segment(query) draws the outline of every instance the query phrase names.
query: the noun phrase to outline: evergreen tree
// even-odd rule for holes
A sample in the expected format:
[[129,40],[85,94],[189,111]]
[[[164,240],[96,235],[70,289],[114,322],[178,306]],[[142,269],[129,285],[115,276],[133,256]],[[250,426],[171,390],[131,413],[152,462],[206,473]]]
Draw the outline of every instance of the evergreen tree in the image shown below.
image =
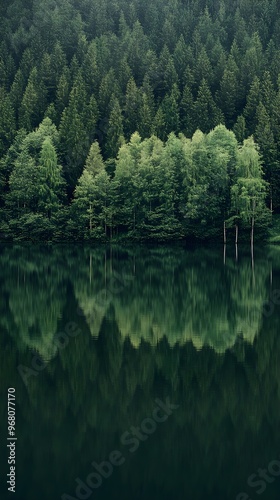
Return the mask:
[[15,115],[14,110],[12,106],[10,96],[6,92],[3,87],[0,87],[0,157],[6,152],[12,141],[14,137],[16,129]]
[[110,115],[108,125],[106,143],[106,151],[107,157],[112,158],[116,157],[119,149],[122,144],[124,140],[123,126],[123,122],[122,113],[118,99],[112,96],[111,107],[112,109]]
[[225,117],[226,124],[228,127],[232,127],[235,117],[237,108],[238,90],[238,83],[235,76],[234,72],[225,69],[220,85],[220,90],[218,93],[218,101],[221,109]]
[[274,205],[273,201],[277,192],[276,177],[277,164],[276,160],[277,156],[277,151],[273,133],[272,131],[271,122],[269,115],[264,105],[260,103],[257,109],[256,117],[257,119],[257,123],[255,132],[254,136],[260,148],[260,151],[262,155],[263,165],[264,172],[266,177],[270,184],[270,207],[272,211]]
[[78,78],[70,93],[69,104],[63,111],[59,127],[60,143],[60,150],[63,156],[64,162],[64,170],[66,178],[71,188],[73,189],[78,178],[87,153],[89,148],[89,139],[87,131],[85,127],[85,120],[87,112],[86,99],[86,94],[81,78]]
[[80,230],[82,237],[90,238],[106,235],[108,222],[111,223],[111,219],[109,211],[110,197],[109,189],[110,183],[109,178],[105,170],[105,166],[98,143],[94,142],[91,146],[82,174],[78,181],[74,194],[74,199],[72,205],[72,212],[75,222],[81,226]]
[[260,102],[260,82],[258,77],[256,76],[253,81],[247,96],[247,100],[246,105],[244,109],[244,116],[246,120],[246,127],[249,135],[251,135],[255,129],[256,125],[256,111],[258,106]]
[[45,106],[45,102],[46,90],[42,84],[38,79],[38,73],[36,68],[33,68],[31,72],[29,77],[27,86],[23,95],[22,100],[19,111],[19,123],[20,127],[26,128],[26,130],[31,131],[33,127],[39,123],[42,116],[42,112]]
[[199,129],[205,132],[209,132],[213,128],[220,123],[223,123],[224,118],[220,109],[216,105],[214,101],[210,90],[205,80],[203,80],[199,88],[197,98],[194,104],[194,111],[195,121]]
[[39,199],[38,206],[39,210],[50,219],[52,215],[57,212],[61,205],[61,200],[63,199],[64,181],[62,175],[62,167],[58,165],[58,161],[56,151],[53,145],[51,138],[47,137],[43,143],[40,156],[39,167],[39,178],[40,184],[38,192]]
[[140,98],[140,94],[138,89],[133,78],[128,81],[126,92],[126,97],[124,111],[124,117],[125,131],[127,136],[129,136],[138,129],[139,119]]
[[233,128],[233,131],[239,143],[242,144],[245,138],[246,123],[243,115],[239,115],[241,116],[238,116],[237,120]]
[[182,96],[180,108],[181,112],[181,128],[183,132],[187,137],[191,137],[194,132],[194,102],[192,93],[188,85],[185,85]]

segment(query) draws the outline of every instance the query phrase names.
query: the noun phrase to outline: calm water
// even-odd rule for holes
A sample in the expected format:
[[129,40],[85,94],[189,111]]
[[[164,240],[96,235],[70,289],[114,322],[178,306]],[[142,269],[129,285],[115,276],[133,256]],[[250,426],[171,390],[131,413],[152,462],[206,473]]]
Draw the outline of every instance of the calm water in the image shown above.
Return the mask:
[[[114,249],[61,246],[39,247],[13,246],[0,248],[1,324],[1,439],[1,499],[12,498],[23,500],[71,500],[75,499],[128,500],[218,500],[279,499],[280,483],[280,266],[280,250],[267,248],[256,250],[253,263],[250,254],[240,248],[238,257],[231,246],[224,256],[223,249],[146,248]],[[16,391],[16,493],[7,494],[7,387],[14,387]]]

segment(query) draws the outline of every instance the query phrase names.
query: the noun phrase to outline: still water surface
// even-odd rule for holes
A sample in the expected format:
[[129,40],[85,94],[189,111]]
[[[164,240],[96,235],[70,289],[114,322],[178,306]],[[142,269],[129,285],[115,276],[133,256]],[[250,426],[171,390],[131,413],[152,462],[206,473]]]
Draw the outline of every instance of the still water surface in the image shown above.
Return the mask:
[[[0,248],[1,326],[1,420],[5,425],[1,443],[2,498],[14,498],[22,500],[98,499],[103,500],[229,500],[280,499],[280,250],[268,248],[256,249],[254,258],[243,248],[236,257],[234,248],[220,249],[187,249],[179,247],[93,248],[74,246],[35,247],[15,245]],[[16,388],[16,494],[7,494],[6,475],[8,471],[6,445],[7,387]]]

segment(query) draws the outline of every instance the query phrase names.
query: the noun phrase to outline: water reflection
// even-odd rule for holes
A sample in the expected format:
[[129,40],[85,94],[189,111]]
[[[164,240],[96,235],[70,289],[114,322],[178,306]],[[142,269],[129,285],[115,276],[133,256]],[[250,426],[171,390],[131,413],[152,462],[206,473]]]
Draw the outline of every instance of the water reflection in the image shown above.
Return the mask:
[[220,252],[199,250],[191,252],[181,248],[139,249],[124,250],[118,249],[61,248],[55,247],[33,249],[24,247],[15,247],[2,251],[0,259],[1,273],[3,277],[3,293],[6,299],[2,324],[17,340],[18,346],[36,349],[44,359],[51,359],[56,353],[53,341],[63,309],[72,291],[94,337],[98,336],[102,322],[110,310],[114,310],[117,326],[124,340],[127,336],[135,347],[139,346],[142,339],[154,346],[165,336],[170,346],[191,341],[198,350],[207,345],[221,353],[233,346],[240,337],[252,344],[260,328],[262,319],[262,307],[268,296],[268,284],[270,273],[270,265],[267,259],[257,258],[253,272],[249,255],[236,262],[233,254],[224,266]]
[[[242,490],[255,499],[257,488],[248,487],[247,478],[279,455],[280,450],[279,306],[275,300],[269,314],[264,314],[263,304],[280,285],[280,260],[276,249],[268,255],[267,250],[255,256],[253,283],[250,255],[240,253],[236,263],[234,250],[223,263],[223,252],[212,250],[187,251],[180,248],[97,249],[64,247],[36,248],[13,247],[1,249],[1,351],[3,355],[0,375],[4,387],[15,386],[17,395],[17,431],[18,435],[17,476],[18,491],[15,497],[21,500],[39,500],[57,500],[65,492],[75,499],[76,477],[84,480],[92,470],[91,463],[106,460],[112,450],[121,450],[127,461],[88,498],[105,500],[130,499],[223,500],[234,499]],[[168,398],[181,407],[131,455],[121,443],[121,434],[150,416],[157,398]],[[53,351],[53,336],[70,321],[76,322],[82,332],[71,339],[64,349]],[[31,367],[35,349],[48,362],[38,376],[30,376],[25,386],[16,368],[20,364]],[[278,498],[280,478],[268,485],[261,498],[272,500]],[[5,456],[2,471],[7,467]]]

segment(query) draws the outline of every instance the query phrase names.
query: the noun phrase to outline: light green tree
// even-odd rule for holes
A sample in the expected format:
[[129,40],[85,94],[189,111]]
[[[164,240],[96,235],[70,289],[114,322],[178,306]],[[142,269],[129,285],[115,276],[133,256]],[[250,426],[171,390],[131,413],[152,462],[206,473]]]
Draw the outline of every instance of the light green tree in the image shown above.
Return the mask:
[[254,242],[254,231],[256,223],[267,222],[267,214],[268,210],[265,204],[267,193],[268,184],[263,179],[263,173],[260,155],[257,146],[252,137],[250,137],[244,141],[243,145],[239,150],[236,171],[236,179],[231,189],[231,193],[232,207],[235,217],[245,224],[249,224],[251,229],[251,234],[250,238],[252,247]]

